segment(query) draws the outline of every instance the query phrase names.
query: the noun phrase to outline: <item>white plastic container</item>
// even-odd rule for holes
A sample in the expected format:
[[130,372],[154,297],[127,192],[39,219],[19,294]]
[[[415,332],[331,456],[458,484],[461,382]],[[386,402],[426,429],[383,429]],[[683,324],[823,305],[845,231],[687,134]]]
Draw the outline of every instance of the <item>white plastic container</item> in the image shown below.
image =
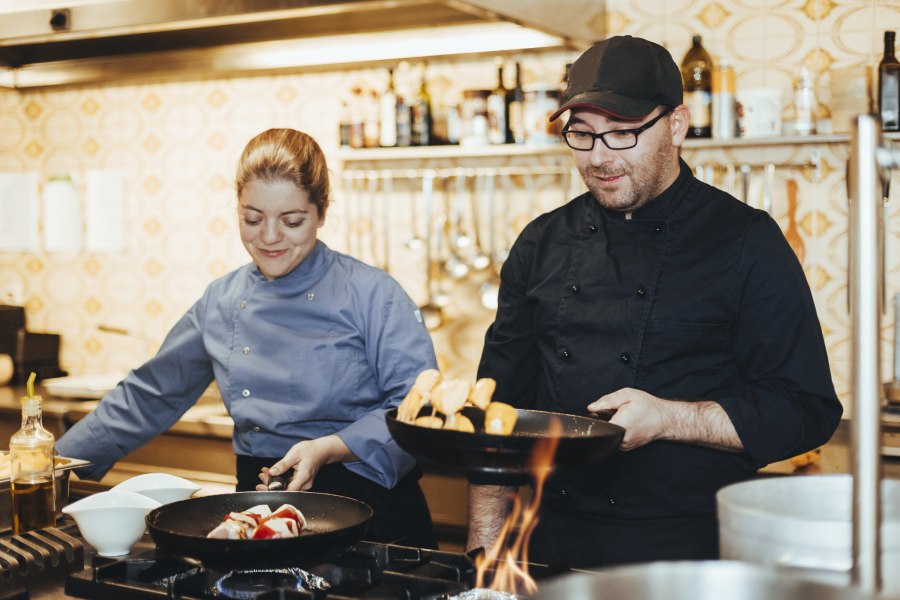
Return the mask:
[[772,137],[781,135],[782,121],[782,89],[770,87],[762,88],[750,88],[738,90],[737,97],[739,108],[739,121],[740,137],[752,138],[757,137]]
[[[717,496],[721,558],[738,560],[775,567],[802,576],[837,585],[849,585],[852,562],[852,478],[848,475],[806,475],[764,478],[731,485],[720,490]],[[883,523],[881,528],[883,592],[887,595],[900,595],[900,480],[882,480]]]

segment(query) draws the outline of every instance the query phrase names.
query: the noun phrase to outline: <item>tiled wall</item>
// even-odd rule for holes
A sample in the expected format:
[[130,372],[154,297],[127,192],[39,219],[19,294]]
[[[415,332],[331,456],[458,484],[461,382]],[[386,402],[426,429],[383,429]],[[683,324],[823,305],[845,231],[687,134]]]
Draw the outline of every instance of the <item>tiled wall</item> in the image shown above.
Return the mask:
[[[158,346],[167,330],[211,280],[248,260],[237,238],[235,202],[231,181],[238,154],[248,139],[267,127],[286,126],[302,129],[319,139],[337,176],[341,168],[336,127],[341,98],[357,83],[381,90],[386,76],[382,70],[303,74],[189,82],[97,86],[24,92],[0,91],[0,171],[39,171],[42,177],[97,168],[117,169],[126,175],[129,248],[121,254],[0,254],[0,282],[17,281],[24,287],[30,329],[64,334],[63,366],[76,373],[125,370],[137,364]],[[714,57],[726,58],[735,66],[739,87],[764,85],[782,88],[788,101],[791,82],[802,63],[814,69],[823,118],[828,116],[830,74],[833,69],[878,64],[883,29],[900,29],[900,7],[895,0],[664,0],[646,1],[606,0],[610,32],[642,35],[666,45],[679,62],[696,31]],[[730,151],[691,151],[685,156],[696,163],[803,163],[817,147],[824,158],[823,177],[816,181],[808,169],[777,168],[773,214],[786,226],[785,181],[796,177],[801,189],[797,220],[808,251],[805,266],[815,293],[840,395],[849,400],[849,317],[846,310],[846,201],[843,189],[844,145],[827,145]],[[443,367],[457,375],[473,376],[490,311],[480,305],[477,294],[486,272],[453,283],[445,326],[433,334]],[[406,196],[399,194],[390,202],[391,270],[417,301],[425,301],[421,252],[407,248],[411,209]],[[356,196],[340,189],[321,237],[337,250],[353,249],[370,260],[365,229],[377,222]],[[458,97],[462,89],[494,86],[494,61],[488,59],[452,60],[429,64],[429,84],[436,99]],[[518,179],[508,222],[514,230],[533,212],[561,203],[563,179],[541,178],[534,206],[529,205],[523,179]],[[571,53],[521,56],[526,81],[558,82]],[[893,208],[890,271],[895,282],[900,270],[900,210]],[[893,318],[884,319],[884,373],[889,376]],[[102,332],[99,325],[131,330],[131,337]],[[519,159],[519,164],[548,163],[548,159]],[[565,153],[549,161],[564,164]]]

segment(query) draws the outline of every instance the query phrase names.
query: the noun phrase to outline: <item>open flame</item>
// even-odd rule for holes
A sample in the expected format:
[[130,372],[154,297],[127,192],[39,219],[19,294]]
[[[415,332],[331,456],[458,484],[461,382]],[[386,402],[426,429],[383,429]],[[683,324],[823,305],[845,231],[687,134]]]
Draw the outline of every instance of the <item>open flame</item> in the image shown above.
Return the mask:
[[[530,459],[529,472],[533,480],[533,495],[524,509],[518,494],[514,500],[512,510],[505,522],[494,546],[476,560],[476,588],[503,592],[511,594],[534,594],[537,590],[537,584],[528,572],[528,549],[531,536],[538,522],[537,514],[541,502],[543,486],[552,467],[562,428],[561,424],[556,420],[552,420],[547,436],[536,443]],[[486,574],[493,569],[493,579],[486,589]]]

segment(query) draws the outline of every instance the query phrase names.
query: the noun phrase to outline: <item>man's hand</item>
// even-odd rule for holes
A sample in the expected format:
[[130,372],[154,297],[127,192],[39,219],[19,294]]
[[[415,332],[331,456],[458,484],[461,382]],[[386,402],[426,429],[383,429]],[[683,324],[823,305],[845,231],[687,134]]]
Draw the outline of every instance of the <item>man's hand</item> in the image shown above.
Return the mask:
[[646,392],[631,388],[624,388],[600,398],[586,407],[589,411],[616,410],[615,415],[608,421],[623,427],[626,431],[620,447],[623,451],[633,450],[656,440],[665,440],[687,442],[723,450],[736,451],[743,450],[743,445],[729,417],[718,403],[711,401],[686,401],[662,399]]
[[302,491],[309,490],[312,486],[316,476],[322,466],[335,462],[342,462],[356,459],[340,438],[334,434],[313,440],[302,441],[294,445],[283,458],[270,467],[264,467],[258,478],[263,482],[255,487],[257,491],[267,491],[268,484],[271,478],[289,472],[292,467],[294,472],[285,489],[291,491]]

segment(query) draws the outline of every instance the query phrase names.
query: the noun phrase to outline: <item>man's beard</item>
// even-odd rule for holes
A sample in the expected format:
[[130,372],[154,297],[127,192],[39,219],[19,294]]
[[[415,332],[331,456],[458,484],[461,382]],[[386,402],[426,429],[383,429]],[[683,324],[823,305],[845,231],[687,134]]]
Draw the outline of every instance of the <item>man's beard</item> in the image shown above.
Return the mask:
[[[627,163],[617,164],[604,164],[599,167],[579,166],[579,171],[589,191],[601,206],[610,210],[622,212],[633,212],[659,195],[662,176],[665,164],[670,160],[671,146],[660,144],[655,153],[640,160],[637,168]],[[612,177],[624,175],[629,187],[612,192],[604,189],[596,177]]]

